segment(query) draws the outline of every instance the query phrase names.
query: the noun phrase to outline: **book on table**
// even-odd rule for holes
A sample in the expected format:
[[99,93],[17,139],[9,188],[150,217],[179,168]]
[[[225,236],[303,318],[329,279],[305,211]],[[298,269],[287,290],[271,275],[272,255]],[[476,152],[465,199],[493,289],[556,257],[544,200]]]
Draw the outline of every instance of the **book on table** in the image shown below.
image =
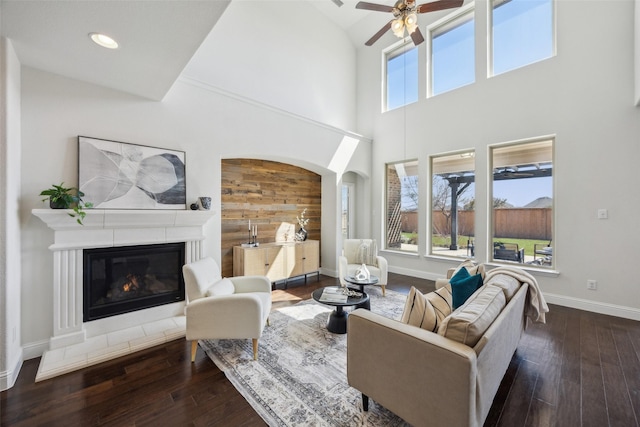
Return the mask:
[[342,288],[332,287],[328,287],[323,290],[322,296],[321,294],[319,301],[323,302],[347,303],[348,295],[344,294]]

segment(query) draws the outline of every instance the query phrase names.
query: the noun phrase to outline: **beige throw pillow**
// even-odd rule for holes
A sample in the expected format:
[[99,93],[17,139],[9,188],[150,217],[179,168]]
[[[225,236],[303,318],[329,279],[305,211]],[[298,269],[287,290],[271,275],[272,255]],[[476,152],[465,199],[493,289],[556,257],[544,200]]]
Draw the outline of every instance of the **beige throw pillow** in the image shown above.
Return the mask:
[[437,331],[439,323],[437,314],[429,299],[414,287],[412,286],[406,301],[401,321],[406,324],[413,325],[432,332]]
[[446,286],[429,293],[424,296],[431,304],[435,311],[438,323],[438,327],[445,318],[451,314],[452,310],[452,294],[451,290],[450,285]]
[[473,276],[477,274],[481,274],[481,276],[484,280],[485,274],[485,268],[484,264],[478,264],[470,260],[466,260],[456,267],[451,276],[452,277],[462,268],[466,268],[470,276]]
[[438,330],[438,334],[467,345],[471,347],[475,346],[485,332],[497,317],[506,304],[505,296],[501,288],[491,285],[485,285],[475,293],[460,307],[442,322]]
[[375,238],[369,242],[362,240],[358,248],[357,259],[358,263],[363,264],[371,265],[377,267],[377,244]]

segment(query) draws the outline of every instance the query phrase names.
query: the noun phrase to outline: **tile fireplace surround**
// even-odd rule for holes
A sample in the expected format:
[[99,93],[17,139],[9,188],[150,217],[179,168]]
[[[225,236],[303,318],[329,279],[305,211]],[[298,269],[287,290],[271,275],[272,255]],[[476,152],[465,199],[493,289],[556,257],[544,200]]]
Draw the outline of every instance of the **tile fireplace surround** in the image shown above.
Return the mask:
[[185,335],[184,302],[169,304],[83,323],[83,250],[91,248],[142,245],[164,243],[185,242],[185,263],[199,260],[203,255],[204,226],[215,213],[211,211],[163,210],[87,210],[83,226],[76,223],[75,219],[69,217],[66,210],[36,209],[31,212],[54,230],[54,242],[49,248],[53,253],[53,335],[49,341],[49,350],[44,352],[35,378],[39,381],[99,363],[178,338]]

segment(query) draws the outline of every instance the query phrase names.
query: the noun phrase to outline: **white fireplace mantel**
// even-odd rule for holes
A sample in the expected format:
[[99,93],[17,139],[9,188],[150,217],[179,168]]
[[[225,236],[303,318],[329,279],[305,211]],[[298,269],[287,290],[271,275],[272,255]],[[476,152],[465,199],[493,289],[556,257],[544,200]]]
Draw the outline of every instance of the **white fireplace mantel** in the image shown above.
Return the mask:
[[[54,242],[49,248],[53,253],[53,312],[53,335],[49,342],[49,348],[54,349],[83,342],[86,338],[87,323],[83,323],[83,249],[95,248],[155,244],[165,243],[185,242],[185,263],[196,261],[203,256],[204,225],[215,215],[213,211],[166,210],[108,210],[88,209],[82,225],[78,224],[75,218],[69,217],[70,210],[35,209],[31,212],[54,230]],[[126,314],[89,322],[92,329],[90,335],[94,334],[98,331],[105,332],[112,331],[115,327],[124,329],[129,326],[126,320],[133,317]],[[175,315],[168,307],[165,314],[158,314],[158,307],[147,310],[154,320],[163,316],[169,317]]]
[[49,248],[53,250],[58,250],[95,247],[125,246],[132,244],[149,244],[175,242],[204,239],[202,228],[210,218],[214,216],[214,211],[162,210],[109,210],[87,209],[82,225],[78,224],[75,218],[68,216],[73,210],[43,209],[35,209],[31,212],[43,221],[47,226],[55,231],[54,243]]

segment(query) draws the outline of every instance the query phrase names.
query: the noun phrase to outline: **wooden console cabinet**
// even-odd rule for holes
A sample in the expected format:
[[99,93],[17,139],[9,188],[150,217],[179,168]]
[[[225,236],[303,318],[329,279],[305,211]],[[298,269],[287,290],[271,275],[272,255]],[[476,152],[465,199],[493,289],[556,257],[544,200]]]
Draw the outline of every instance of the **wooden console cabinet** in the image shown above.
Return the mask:
[[290,278],[301,276],[315,273],[319,276],[319,242],[314,240],[308,240],[303,242],[287,243],[269,243],[254,247],[233,246],[233,276],[254,275],[266,275],[271,282],[286,281]]

